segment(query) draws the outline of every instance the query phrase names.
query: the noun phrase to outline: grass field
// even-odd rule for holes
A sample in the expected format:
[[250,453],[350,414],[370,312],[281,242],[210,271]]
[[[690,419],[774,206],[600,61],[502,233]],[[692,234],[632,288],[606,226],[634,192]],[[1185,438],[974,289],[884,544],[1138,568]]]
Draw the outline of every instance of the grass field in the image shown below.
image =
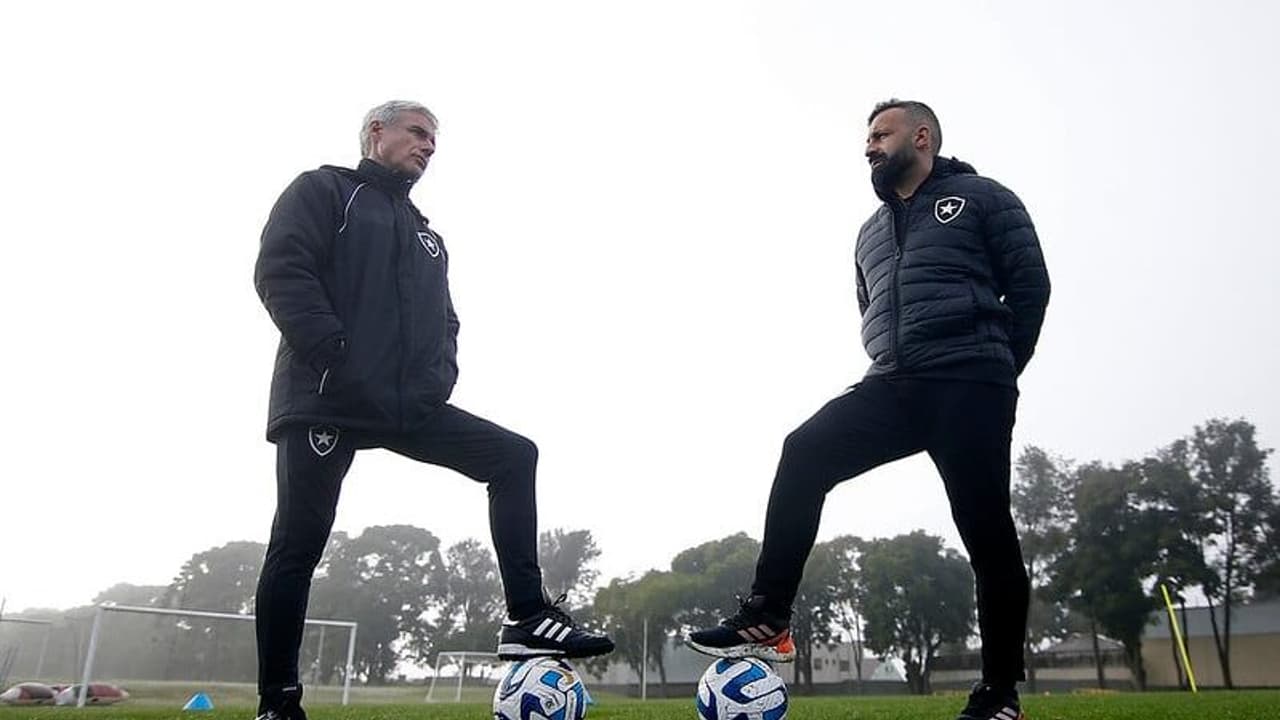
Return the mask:
[[[1182,693],[1035,696],[1023,699],[1029,720],[1280,720],[1280,691],[1216,691],[1193,695]],[[793,698],[787,720],[953,720],[964,699],[956,697],[929,697],[801,698]],[[54,707],[38,708],[0,707],[0,720],[42,720],[72,716],[104,720],[162,720],[166,719],[245,720],[253,716],[248,706],[229,706],[202,713],[185,713],[171,707],[124,704],[109,707],[94,707],[81,710]],[[307,710],[311,720],[483,720],[492,717],[487,703],[424,703],[409,704],[354,705],[350,706],[314,705]],[[602,697],[587,715],[591,720],[692,720],[695,716],[692,700],[663,700],[644,703],[629,699]]]

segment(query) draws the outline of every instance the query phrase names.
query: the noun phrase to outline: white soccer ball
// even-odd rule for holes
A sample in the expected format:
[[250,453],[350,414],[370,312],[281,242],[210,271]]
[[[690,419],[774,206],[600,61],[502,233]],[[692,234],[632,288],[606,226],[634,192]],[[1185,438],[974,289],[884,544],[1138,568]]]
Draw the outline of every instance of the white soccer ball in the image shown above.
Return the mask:
[[566,661],[549,656],[514,662],[495,691],[493,709],[495,720],[581,720],[587,713],[586,691],[583,684],[571,665]]
[[698,717],[702,720],[784,720],[788,707],[788,693],[784,682],[768,664],[755,658],[721,659],[709,666],[699,682],[695,698]]

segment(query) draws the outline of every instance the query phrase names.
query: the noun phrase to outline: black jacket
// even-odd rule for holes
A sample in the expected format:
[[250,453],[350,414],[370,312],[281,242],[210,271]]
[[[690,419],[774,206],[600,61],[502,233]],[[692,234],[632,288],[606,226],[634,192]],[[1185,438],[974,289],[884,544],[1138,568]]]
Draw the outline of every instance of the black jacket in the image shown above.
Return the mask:
[[1032,356],[1050,294],[1050,281],[1032,222],[1017,196],[997,182],[977,175],[971,166],[958,160],[938,157],[931,175],[906,202],[890,194],[881,196],[885,202],[860,230],[856,246],[857,294],[862,317],[862,341],[873,362],[867,374],[974,380],[1016,386],[1016,378]]
[[265,226],[255,272],[255,288],[281,333],[270,396],[268,438],[274,440],[284,426],[293,423],[327,423],[350,429],[405,432],[449,398],[457,376],[456,339],[459,325],[450,298],[447,277],[448,256],[442,240],[407,197],[415,178],[396,173],[366,158],[355,170],[328,166],[301,174],[278,199]]

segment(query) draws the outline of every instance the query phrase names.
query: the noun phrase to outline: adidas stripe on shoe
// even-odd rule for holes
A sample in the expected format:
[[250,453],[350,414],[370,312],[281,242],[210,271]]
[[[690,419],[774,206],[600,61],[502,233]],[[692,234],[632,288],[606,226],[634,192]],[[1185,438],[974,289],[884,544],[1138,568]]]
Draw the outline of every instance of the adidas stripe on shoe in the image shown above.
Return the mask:
[[614,643],[606,635],[582,630],[558,605],[565,599],[563,595],[557,602],[546,606],[537,614],[520,621],[505,621],[500,632],[497,652],[501,660],[515,660],[541,656],[580,658],[602,655],[613,651]]
[[956,720],[1027,720],[1021,710],[1017,690],[1006,687],[997,687],[987,683],[977,683],[970,695],[967,704]]
[[754,596],[744,601],[740,600],[740,610],[736,615],[723,621],[718,626],[692,632],[686,639],[686,644],[693,649],[711,656],[735,659],[745,657],[753,657],[776,662],[791,662],[795,656],[795,648],[789,630],[789,619],[782,615],[770,613],[764,609],[764,597]]

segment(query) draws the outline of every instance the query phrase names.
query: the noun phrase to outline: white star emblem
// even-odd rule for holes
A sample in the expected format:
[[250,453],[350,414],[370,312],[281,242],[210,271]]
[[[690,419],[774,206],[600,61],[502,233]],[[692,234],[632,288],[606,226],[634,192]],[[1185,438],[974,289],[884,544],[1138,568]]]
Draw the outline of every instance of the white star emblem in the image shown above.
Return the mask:
[[339,429],[329,425],[319,425],[310,427],[308,435],[308,442],[312,450],[320,457],[325,457],[335,449],[339,438]]
[[958,196],[948,196],[936,200],[934,207],[934,215],[936,220],[942,224],[948,224],[957,218],[963,213],[966,206],[966,202],[965,198]]

